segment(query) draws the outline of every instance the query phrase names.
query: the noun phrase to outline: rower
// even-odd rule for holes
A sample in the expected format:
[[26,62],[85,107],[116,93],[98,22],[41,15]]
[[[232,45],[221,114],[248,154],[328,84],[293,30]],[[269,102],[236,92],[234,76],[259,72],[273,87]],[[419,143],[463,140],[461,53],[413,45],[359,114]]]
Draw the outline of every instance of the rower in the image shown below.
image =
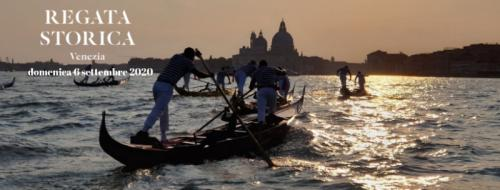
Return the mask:
[[286,69],[282,68],[283,67],[278,67],[278,68],[281,72],[278,76],[278,80],[279,92],[280,96],[287,100],[287,97],[290,86],[290,82]]
[[337,70],[337,74],[339,75],[341,81],[341,85],[342,85],[341,89],[347,89],[346,84],[347,77],[346,77],[348,73],[349,75],[349,80],[353,79],[352,78],[352,76],[348,66],[345,66]]
[[113,74],[113,71],[116,69],[114,68],[116,67],[112,66],[109,68],[110,74],[111,72],[110,76],[108,76],[104,78],[103,79],[104,82],[111,82],[115,80],[115,78]]
[[362,71],[358,71],[356,76],[355,79],[355,84],[358,80],[359,88],[360,90],[364,91],[365,89],[364,84],[365,86],[365,75],[360,72]]
[[230,78],[226,70],[226,67],[222,67],[220,71],[217,73],[216,78],[217,83],[224,91],[225,89],[225,77],[227,77],[230,82]]
[[256,62],[253,60],[251,60],[248,64],[237,69],[235,76],[238,89],[238,95],[243,95],[243,92],[246,80],[247,77],[252,76],[252,75],[256,69]]
[[257,87],[257,97],[258,121],[260,126],[265,126],[266,111],[266,107],[269,107],[268,114],[269,115],[273,114],[276,109],[276,92],[277,86],[276,88],[277,74],[282,73],[274,67],[268,67],[268,63],[264,60],[259,61],[259,67],[254,73],[250,85],[250,91]]
[[170,60],[168,64],[159,76],[153,87],[153,93],[155,101],[155,104],[145,122],[143,129],[130,139],[134,140],[136,144],[141,144],[138,141],[149,138],[148,130],[152,128],[157,119],[160,118],[160,122],[161,140],[162,144],[168,143],[166,136],[166,132],[169,127],[168,105],[173,94],[173,88],[180,79],[187,73],[192,73],[201,78],[205,78],[211,76],[211,74],[207,74],[197,70],[194,66],[193,61],[195,57],[201,58],[201,52],[197,51],[189,47],[184,50],[184,53],[174,55]]

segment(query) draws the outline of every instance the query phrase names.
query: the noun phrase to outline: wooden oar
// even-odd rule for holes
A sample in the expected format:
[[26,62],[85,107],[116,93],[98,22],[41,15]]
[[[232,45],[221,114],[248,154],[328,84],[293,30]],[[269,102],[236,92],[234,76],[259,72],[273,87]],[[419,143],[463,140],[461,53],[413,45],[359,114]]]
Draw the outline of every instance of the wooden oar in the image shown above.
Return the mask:
[[196,134],[206,127],[207,126],[217,118],[223,114],[226,110],[223,110],[207,122],[201,127],[193,133],[193,136],[194,138],[196,144],[197,142]]
[[[235,109],[218,84],[217,84],[215,79],[213,75],[209,76],[215,84],[217,88],[217,89],[221,94],[231,110],[236,117],[239,122],[245,129],[248,133],[252,140],[255,144],[259,153],[267,163],[269,167],[273,167],[274,165],[268,154],[265,152],[261,145],[253,134],[248,127],[237,113]],[[201,59],[203,65],[207,72],[211,73],[204,60],[202,56],[200,54],[199,58]],[[199,52],[198,48],[197,50],[196,48],[196,52]]]
[[203,80],[192,77],[191,79],[196,80],[200,82],[212,85],[215,85],[211,82],[203,81]]

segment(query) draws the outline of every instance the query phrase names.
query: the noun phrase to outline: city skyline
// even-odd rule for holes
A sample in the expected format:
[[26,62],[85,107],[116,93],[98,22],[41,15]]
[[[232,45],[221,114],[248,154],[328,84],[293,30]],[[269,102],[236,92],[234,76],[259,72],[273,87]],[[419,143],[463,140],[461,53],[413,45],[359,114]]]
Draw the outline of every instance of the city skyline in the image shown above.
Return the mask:
[[[1,36],[0,57],[12,57],[18,62],[53,59],[65,63],[83,63],[71,60],[70,52],[75,51],[79,53],[101,53],[106,55],[107,63],[125,63],[132,57],[150,57],[167,58],[188,46],[200,48],[205,56],[224,57],[229,58],[238,53],[238,49],[247,44],[249,39],[249,33],[262,31],[268,38],[278,30],[277,26],[282,19],[286,21],[289,32],[294,36],[296,49],[307,56],[318,56],[328,59],[333,55],[338,61],[363,62],[367,54],[379,49],[390,52],[402,52],[410,54],[431,52],[445,48],[457,48],[476,43],[500,43],[500,27],[493,18],[500,18],[500,13],[495,8],[500,6],[500,2],[492,0],[477,2],[462,0],[415,1],[411,2],[390,0],[375,1],[363,0],[354,2],[348,1],[331,1],[321,0],[304,2],[300,1],[270,1],[235,2],[226,0],[202,1],[150,1],[143,3],[128,1],[98,2],[100,1],[71,2],[50,0],[45,2],[31,1],[18,2],[14,1],[4,2],[0,10],[2,15],[0,19],[2,26],[8,26]],[[44,25],[43,10],[48,9],[113,9],[126,10],[132,24],[128,26],[110,26],[103,29],[129,30],[133,33],[136,46],[130,47],[43,47],[39,45],[41,31],[53,28]],[[98,30],[103,28],[96,26],[57,26],[63,30]],[[249,12],[249,9],[255,10],[255,13]]]

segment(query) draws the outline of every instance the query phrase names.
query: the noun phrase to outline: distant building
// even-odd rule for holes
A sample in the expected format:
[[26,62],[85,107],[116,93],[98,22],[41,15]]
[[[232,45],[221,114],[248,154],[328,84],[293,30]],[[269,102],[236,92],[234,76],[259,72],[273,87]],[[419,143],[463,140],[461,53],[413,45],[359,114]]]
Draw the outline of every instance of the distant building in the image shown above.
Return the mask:
[[370,71],[375,73],[392,74],[400,72],[403,69],[404,65],[408,58],[408,55],[407,55],[403,53],[392,54],[382,51],[378,50],[376,51],[371,53],[367,55],[366,64],[366,66]]
[[301,67],[304,60],[302,55],[299,56],[298,52],[294,45],[294,40],[291,34],[287,30],[284,20],[282,20],[279,26],[278,32],[273,36],[270,49],[268,47],[268,43],[263,34],[261,30],[258,36],[253,32],[251,33],[250,38],[250,46],[244,46],[239,49],[239,54],[232,56],[232,64],[237,67],[246,64],[252,60],[259,61],[263,59],[269,62],[270,65],[277,66],[283,66],[295,71],[304,70]]

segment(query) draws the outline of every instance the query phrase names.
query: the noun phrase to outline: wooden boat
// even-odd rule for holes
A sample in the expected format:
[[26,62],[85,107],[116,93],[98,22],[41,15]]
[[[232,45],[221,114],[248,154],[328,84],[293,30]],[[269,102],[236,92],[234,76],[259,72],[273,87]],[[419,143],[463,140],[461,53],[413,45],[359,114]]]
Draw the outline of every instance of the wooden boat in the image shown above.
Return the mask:
[[15,82],[15,77],[14,77],[11,82],[2,84],[1,86],[0,84],[0,89],[3,89],[8,88],[13,86]]
[[341,98],[348,98],[352,96],[360,97],[361,96],[366,96],[370,95],[365,91],[367,90],[361,89],[355,89],[352,91],[348,90],[350,89],[345,88],[341,88],[340,90]]
[[[204,91],[200,92],[192,91],[186,91],[185,89],[177,87],[174,87],[178,94],[182,96],[186,96],[205,97],[212,97],[221,96],[221,95],[217,90],[213,91]],[[226,95],[230,95],[234,93],[235,91],[236,90],[232,88],[230,89],[225,89],[224,92]]]
[[86,83],[82,81],[76,81],[76,79],[74,79],[74,83],[78,86],[92,87],[107,86],[113,86],[125,84],[127,83],[130,77],[130,76],[124,79],[119,80],[105,81],[101,81],[89,83]]
[[[102,149],[113,158],[129,168],[142,168],[154,166],[160,164],[200,164],[207,160],[217,160],[226,158],[237,155],[243,156],[256,151],[256,147],[249,135],[240,124],[233,128],[227,124],[216,128],[200,132],[192,136],[180,137],[170,139],[171,143],[167,146],[156,148],[151,145],[123,144],[113,139],[107,131],[105,120],[105,114],[103,111],[99,137],[99,142]],[[290,123],[295,119],[295,115],[301,112],[302,106],[304,99],[302,98],[286,109],[279,110],[275,113],[277,117],[269,117],[268,125],[259,127],[255,121],[246,123],[265,150],[278,145],[283,142],[290,128]]]

